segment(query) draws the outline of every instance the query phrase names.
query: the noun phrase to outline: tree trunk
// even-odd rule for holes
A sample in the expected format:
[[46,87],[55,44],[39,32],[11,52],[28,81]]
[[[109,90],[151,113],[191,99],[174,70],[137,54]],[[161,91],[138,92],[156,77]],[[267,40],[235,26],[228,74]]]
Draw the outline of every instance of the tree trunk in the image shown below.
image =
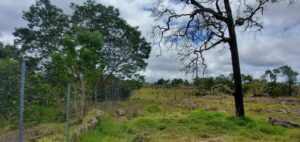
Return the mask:
[[230,5],[229,0],[224,0],[225,8],[227,13],[228,21],[226,22],[228,28],[230,40],[229,43],[231,54],[233,71],[234,85],[234,96],[235,102],[236,116],[241,117],[245,116],[244,109],[243,97],[242,86],[241,78],[240,67],[237,42],[236,36],[235,27],[233,19]]
[[291,83],[288,83],[288,95],[291,96],[292,96],[292,87]]
[[81,104],[80,117],[82,118],[83,117],[84,109],[85,94],[85,82],[82,78],[81,83]]
[[78,92],[76,82],[73,83],[74,97],[74,107],[76,116],[78,116],[78,99],[77,95],[78,97]]

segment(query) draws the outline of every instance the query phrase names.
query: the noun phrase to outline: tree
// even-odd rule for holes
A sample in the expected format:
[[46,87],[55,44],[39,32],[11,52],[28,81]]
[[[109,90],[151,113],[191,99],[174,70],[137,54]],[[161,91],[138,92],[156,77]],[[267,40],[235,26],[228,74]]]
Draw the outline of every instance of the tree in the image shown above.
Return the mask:
[[[268,83],[270,96],[271,95],[274,96],[282,96],[287,94],[290,96],[292,96],[297,84],[297,80],[298,72],[295,71],[290,67],[286,65],[270,70],[266,70],[264,75],[261,77],[266,80],[270,79],[268,80],[272,81]],[[277,80],[278,76],[282,76],[286,77],[286,81],[285,83],[281,82],[277,82]]]
[[[23,19],[28,23],[26,27],[17,28],[13,34],[16,38],[15,40],[15,44],[20,46],[25,59],[30,60],[34,66],[32,68],[26,67],[30,69],[34,68],[36,70],[41,70],[49,63],[52,52],[61,50],[60,42],[68,30],[69,23],[67,15],[63,13],[63,11],[50,3],[50,0],[38,0],[34,5],[30,6],[29,11],[23,12]],[[35,68],[38,66],[43,68]]]
[[70,82],[73,84],[74,92],[78,92],[74,90],[76,90],[79,84],[81,95],[81,103],[80,116],[83,116],[84,103],[85,99],[85,94],[88,93],[88,90],[93,90],[94,86],[102,79],[102,71],[104,66],[103,60],[103,56],[101,51],[103,46],[102,38],[98,32],[90,32],[84,29],[80,28],[71,36],[67,36],[62,40],[62,44],[65,48],[61,52],[53,53],[53,65],[56,70],[65,82]]
[[279,69],[275,69],[271,70],[266,70],[264,75],[262,76],[265,80],[267,77],[269,78],[271,82],[276,83],[277,79],[277,75],[281,72],[280,71]]
[[71,18],[74,25],[81,26],[86,28],[91,31],[98,31],[103,36],[104,46],[103,50],[102,50],[106,64],[103,74],[110,77],[111,73],[120,78],[139,78],[137,72],[143,70],[147,64],[146,59],[148,59],[151,49],[150,44],[142,37],[140,32],[138,31],[138,27],[133,27],[127,24],[120,16],[119,10],[114,8],[111,6],[107,7],[103,5],[96,3],[95,0],[88,0],[82,5],[71,4],[71,8],[75,11]]
[[[0,120],[9,120],[13,118],[12,116],[16,115],[15,111],[16,112],[17,112],[16,108],[18,104],[16,100],[18,99],[18,89],[20,78],[20,62],[18,61],[19,57],[19,53],[18,49],[14,46],[8,45],[4,45],[1,41],[0,44],[0,109]],[[9,109],[4,109],[7,108]]]
[[[16,28],[14,35],[16,38],[15,45],[20,47],[22,53],[22,57],[25,57],[27,68],[36,73],[38,71],[42,74],[42,78],[48,81],[53,85],[57,87],[61,86],[65,86],[67,82],[71,82],[76,93],[75,94],[82,92],[89,93],[93,90],[96,90],[102,86],[106,86],[112,79],[109,77],[116,76],[121,79],[131,79],[138,80],[142,77],[138,72],[145,69],[151,49],[150,44],[141,35],[137,27],[133,27],[128,24],[121,18],[118,10],[110,6],[108,7],[97,3],[93,0],[88,0],[81,5],[71,4],[72,14],[67,14],[62,10],[53,5],[50,0],[39,0],[31,6],[29,10],[23,13],[23,19],[28,23],[26,27]],[[94,67],[90,70],[81,70],[84,68],[90,68],[88,63],[81,66],[75,58],[86,60],[90,60],[90,53],[86,52],[83,54],[71,50],[70,45],[81,46],[76,36],[80,35],[78,30],[78,26],[86,32],[99,33],[103,41],[103,48],[98,52],[101,52],[101,67],[96,67],[100,71],[95,74],[102,77],[100,82],[98,77],[88,77],[89,81],[85,83],[80,83],[86,79],[80,81],[79,74],[76,73],[90,74],[90,71],[94,71]],[[70,59],[70,63],[65,61]],[[66,42],[67,38],[71,41]],[[66,46],[66,43],[71,44]],[[96,39],[94,37],[90,39]]]
[[168,85],[170,82],[170,80],[164,80],[162,77],[161,79],[157,79],[159,80],[154,84],[159,85]]
[[8,58],[12,59],[19,60],[20,56],[19,50],[14,46],[12,45],[4,45],[4,44],[0,42],[0,59]]
[[183,82],[184,86],[189,86],[190,84],[188,80],[184,80],[184,84]]
[[[276,0],[257,0],[256,2],[243,0],[242,2],[232,3],[228,0],[209,0],[205,1],[195,0],[170,0],[166,2],[161,0],[153,11],[153,16],[162,21],[160,25],[154,26],[153,31],[154,37],[158,37],[158,46],[163,42],[169,43],[168,45],[177,47],[179,51],[178,53],[181,61],[184,65],[183,70],[189,73],[194,73],[198,74],[199,68],[202,67],[206,68],[203,52],[210,50],[217,47],[229,46],[231,57],[233,71],[234,85],[234,92],[233,94],[235,102],[236,115],[240,117],[245,116],[242,87],[240,67],[237,41],[236,28],[244,26],[245,30],[251,29],[260,31],[263,27],[262,24],[259,20],[258,14],[263,14],[263,12],[265,5]],[[233,12],[231,7],[235,4],[240,4]]]
[[171,85],[174,86],[179,86],[184,84],[184,81],[180,78],[175,78],[171,81]]
[[17,39],[15,40],[15,44],[21,47],[21,50],[24,54],[27,60],[31,60],[32,65],[36,67],[45,67],[44,70],[48,71],[50,67],[52,52],[62,51],[64,47],[62,46],[60,41],[64,38],[65,35],[69,35],[75,33],[76,27],[82,27],[92,32],[96,31],[101,34],[104,42],[104,46],[101,51],[103,54],[105,65],[103,72],[106,76],[110,76],[112,74],[121,78],[138,78],[141,76],[137,73],[145,68],[151,49],[150,44],[143,38],[138,30],[138,27],[133,27],[126,23],[126,21],[121,18],[119,11],[111,6],[107,7],[97,3],[93,0],[88,0],[82,5],[71,4],[72,11],[72,15],[68,15],[51,3],[50,0],[40,0],[30,7],[29,11],[23,13],[24,20],[28,22],[27,26],[22,28],[17,28],[14,34]]
[[253,79],[255,80],[251,81],[248,85],[248,89],[247,90],[251,92],[253,96],[262,96],[266,94],[267,93],[267,89],[268,85],[266,80]]
[[292,96],[294,91],[295,91],[295,88],[297,84],[297,77],[299,73],[295,71],[290,67],[286,65],[282,66],[276,69],[280,70],[281,74],[285,76],[286,76],[287,80],[286,78],[286,83],[288,87],[288,95],[291,96]]
[[[7,58],[3,59],[0,59],[0,109],[1,107],[0,114],[1,114],[0,119],[0,121],[2,116],[5,120],[9,120],[14,117],[11,117],[15,115],[16,115],[18,103],[18,99],[20,75],[20,62],[16,60]],[[7,108],[9,109],[4,109]]]
[[251,75],[247,75],[241,74],[242,83],[243,87],[243,91],[244,93],[248,91],[247,90],[251,89],[250,88],[250,83],[254,80],[252,76]]
[[197,86],[198,89],[200,94],[203,95],[207,94],[205,92],[205,91],[209,91],[210,96],[212,93],[213,86],[215,85],[215,81],[213,77],[209,77],[207,78],[195,78],[194,81],[194,85]]

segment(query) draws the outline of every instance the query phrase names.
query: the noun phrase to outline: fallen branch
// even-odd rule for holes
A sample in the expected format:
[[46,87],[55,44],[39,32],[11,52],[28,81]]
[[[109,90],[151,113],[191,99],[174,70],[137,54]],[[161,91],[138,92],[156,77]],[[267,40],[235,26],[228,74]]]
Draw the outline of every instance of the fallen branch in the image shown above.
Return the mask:
[[269,118],[268,122],[272,124],[273,125],[279,125],[285,127],[287,127],[300,128],[300,125],[290,121],[285,120],[285,119],[274,117],[269,117]]

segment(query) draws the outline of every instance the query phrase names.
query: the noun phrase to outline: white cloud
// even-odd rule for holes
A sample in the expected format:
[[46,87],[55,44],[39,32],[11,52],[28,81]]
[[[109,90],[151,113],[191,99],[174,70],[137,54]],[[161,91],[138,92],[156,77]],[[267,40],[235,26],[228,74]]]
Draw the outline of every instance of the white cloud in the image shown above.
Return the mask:
[[[299,11],[300,5],[298,1],[294,5],[290,6],[286,3],[282,2],[271,5],[264,11],[263,20],[265,28],[262,32],[254,34],[247,32],[245,33],[241,30],[237,30],[239,48],[241,65],[241,71],[246,74],[251,74],[257,77],[267,69],[277,67],[281,65],[287,64],[291,66],[299,72],[300,72],[299,56],[300,50],[299,46],[300,44],[300,15]],[[149,9],[155,1],[151,0],[99,0],[97,1],[105,5],[111,5],[119,9],[122,17],[132,26],[138,26],[144,36],[150,41],[148,33],[151,31],[154,20],[150,17],[151,13]],[[16,26],[17,27],[24,26],[25,23],[22,19],[22,11],[27,10],[34,0],[12,0],[8,1],[0,1],[0,18],[6,20],[1,20],[0,25],[0,34],[1,32],[0,41],[7,43],[12,43],[13,36],[11,34]],[[159,78],[174,78],[179,77],[186,78],[190,78],[190,76],[180,72],[179,67],[180,65],[174,52],[164,52],[167,50],[163,49],[163,55],[156,57],[159,53],[159,48],[153,48],[149,61],[149,65],[144,73],[148,81],[153,81]],[[223,49],[218,49],[206,53],[205,55],[208,66],[209,74],[213,76],[220,74],[228,74],[232,71],[230,54],[228,48]],[[73,0],[67,0],[63,1],[59,0],[52,0],[58,7],[68,11],[69,9],[69,3]],[[74,2],[77,3],[81,3],[84,1],[82,0]]]

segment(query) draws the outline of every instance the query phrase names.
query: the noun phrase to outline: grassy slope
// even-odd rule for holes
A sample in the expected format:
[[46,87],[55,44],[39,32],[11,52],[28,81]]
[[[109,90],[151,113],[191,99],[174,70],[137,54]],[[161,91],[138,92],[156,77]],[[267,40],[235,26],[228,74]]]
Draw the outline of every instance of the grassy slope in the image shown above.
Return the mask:
[[[277,141],[300,142],[300,129],[286,128],[278,126],[273,126],[267,123],[266,119],[271,116],[282,117],[295,122],[300,123],[300,117],[290,114],[285,114],[280,111],[282,104],[278,103],[285,99],[279,98],[275,99],[267,98],[246,98],[246,106],[247,118],[241,119],[234,117],[233,101],[231,97],[225,96],[217,96],[195,97],[189,94],[193,91],[189,88],[184,89],[144,87],[136,92],[129,101],[122,102],[117,106],[125,110],[128,120],[119,120],[114,110],[110,111],[112,117],[107,118],[102,120],[95,129],[87,132],[80,136],[79,141],[84,142],[112,142],[116,141],[125,142],[129,141],[140,142],[144,141],[163,142],[174,141],[178,142],[209,141]],[[284,104],[291,109],[299,109],[299,104],[291,103]],[[296,98],[292,98],[294,101]]]

